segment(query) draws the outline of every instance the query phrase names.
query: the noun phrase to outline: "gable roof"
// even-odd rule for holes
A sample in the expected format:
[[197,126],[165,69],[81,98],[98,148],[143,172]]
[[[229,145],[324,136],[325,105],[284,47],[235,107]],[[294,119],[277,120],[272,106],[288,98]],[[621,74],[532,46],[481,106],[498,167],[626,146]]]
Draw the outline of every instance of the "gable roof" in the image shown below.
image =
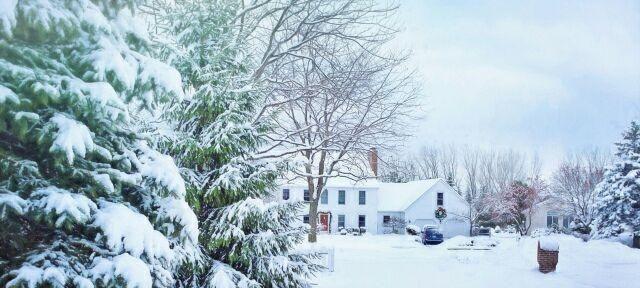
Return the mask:
[[378,211],[404,211],[420,197],[439,182],[444,180],[437,178],[435,179],[412,181],[405,183],[379,183],[378,202]]

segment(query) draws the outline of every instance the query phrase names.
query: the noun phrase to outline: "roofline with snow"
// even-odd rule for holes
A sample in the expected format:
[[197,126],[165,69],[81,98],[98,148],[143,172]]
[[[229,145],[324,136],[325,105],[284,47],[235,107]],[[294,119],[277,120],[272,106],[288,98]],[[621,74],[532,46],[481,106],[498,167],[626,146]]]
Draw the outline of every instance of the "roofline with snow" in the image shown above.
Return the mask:
[[401,211],[403,212],[410,208],[426,193],[427,193],[435,187],[437,183],[441,182],[441,183],[445,184],[446,187],[461,200],[466,204],[466,200],[450,185],[445,180],[441,178],[437,178],[437,180],[435,184],[431,186],[412,202],[403,210]]

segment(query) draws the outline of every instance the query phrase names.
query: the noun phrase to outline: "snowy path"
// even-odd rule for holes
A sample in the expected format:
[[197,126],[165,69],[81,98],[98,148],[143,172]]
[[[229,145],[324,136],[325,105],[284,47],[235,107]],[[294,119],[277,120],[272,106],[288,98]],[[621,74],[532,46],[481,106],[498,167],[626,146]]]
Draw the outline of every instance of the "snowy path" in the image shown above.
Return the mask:
[[546,275],[537,272],[536,251],[536,240],[527,238],[518,242],[512,238],[499,238],[500,245],[491,251],[452,251],[446,249],[447,243],[436,246],[425,246],[413,241],[410,236],[389,235],[354,237],[356,236],[322,235],[319,239],[318,244],[335,247],[335,272],[326,272],[319,275],[315,281],[320,288],[359,287],[488,287],[530,288],[553,287],[572,288],[595,287],[599,288],[640,287],[640,250],[628,248],[617,243],[598,241],[584,243],[574,237],[562,236],[557,237],[560,244],[560,256],[557,271]]

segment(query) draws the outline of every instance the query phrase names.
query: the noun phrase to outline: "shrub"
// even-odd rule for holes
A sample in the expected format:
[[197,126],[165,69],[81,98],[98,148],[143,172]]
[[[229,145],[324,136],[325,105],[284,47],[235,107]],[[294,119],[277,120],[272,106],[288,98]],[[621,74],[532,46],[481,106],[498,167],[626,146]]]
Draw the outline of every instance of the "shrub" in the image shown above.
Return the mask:
[[406,233],[410,235],[418,235],[420,232],[420,230],[418,226],[409,224],[411,225],[409,225],[406,226]]

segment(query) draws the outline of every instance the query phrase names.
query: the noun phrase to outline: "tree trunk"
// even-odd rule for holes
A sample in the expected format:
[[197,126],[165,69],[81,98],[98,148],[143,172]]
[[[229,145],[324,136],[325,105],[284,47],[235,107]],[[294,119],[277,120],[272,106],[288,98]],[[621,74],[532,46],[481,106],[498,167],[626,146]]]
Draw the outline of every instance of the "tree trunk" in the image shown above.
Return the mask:
[[471,211],[471,207],[469,207],[469,237],[473,236],[473,223]]
[[317,219],[318,203],[315,199],[310,199],[312,200],[309,204],[309,223],[311,228],[310,229],[308,236],[308,242],[313,243],[317,242]]

